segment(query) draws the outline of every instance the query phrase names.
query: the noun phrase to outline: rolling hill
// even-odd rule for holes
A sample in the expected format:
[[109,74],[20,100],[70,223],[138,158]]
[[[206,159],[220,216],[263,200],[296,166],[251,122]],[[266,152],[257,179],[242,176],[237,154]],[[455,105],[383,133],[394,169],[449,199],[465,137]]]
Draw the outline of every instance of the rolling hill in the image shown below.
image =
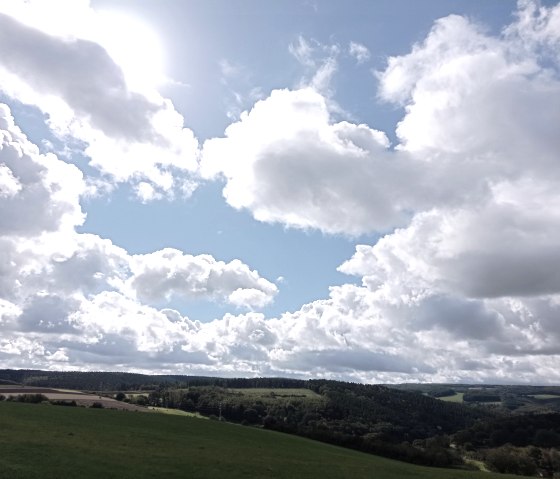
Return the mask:
[[272,431],[207,420],[178,416],[97,409],[74,408],[7,402],[0,402],[0,476],[4,479],[51,479],[64,477],[137,479],[146,477],[193,478],[360,478],[458,478],[504,479],[513,476],[444,469],[427,468],[399,462]]

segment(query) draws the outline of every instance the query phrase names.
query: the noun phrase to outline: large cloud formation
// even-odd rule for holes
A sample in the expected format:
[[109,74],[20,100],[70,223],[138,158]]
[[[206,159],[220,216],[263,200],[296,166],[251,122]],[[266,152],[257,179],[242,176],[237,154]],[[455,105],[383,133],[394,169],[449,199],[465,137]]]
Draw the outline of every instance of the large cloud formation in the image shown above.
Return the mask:
[[[0,357],[7,365],[155,370],[198,374],[319,376],[382,382],[413,381],[560,382],[560,234],[559,153],[560,95],[560,6],[547,8],[530,1],[522,1],[514,22],[497,36],[456,14],[436,21],[430,33],[407,54],[389,58],[385,69],[377,73],[380,99],[402,108],[403,116],[396,129],[398,144],[391,147],[385,134],[367,125],[334,120],[330,99],[313,87],[276,90],[227,128],[225,136],[204,142],[199,170],[204,177],[224,180],[224,198],[232,207],[248,210],[257,220],[351,236],[373,231],[383,235],[375,245],[360,245],[338,271],[358,278],[358,282],[331,287],[330,295],[272,319],[254,310],[201,324],[171,309],[157,309],[156,304],[177,295],[208,298],[257,309],[273,298],[277,287],[240,262],[223,263],[206,256],[193,257],[171,249],[133,257],[107,240],[90,235],[76,235],[73,229],[83,218],[78,201],[84,184],[80,171],[50,155],[41,155],[23,138],[4,108],[1,123],[5,135],[0,172],[0,208],[8,212],[15,203],[27,214],[3,223],[0,294]],[[44,198],[38,211],[34,198]]]
[[[0,13],[0,92],[25,104],[36,106],[47,116],[50,129],[65,142],[71,137],[76,148],[89,158],[90,162],[109,183],[130,182],[134,184],[139,198],[145,202],[165,196],[190,195],[196,186],[191,174],[196,168],[198,143],[191,130],[183,127],[184,119],[174,108],[171,102],[152,90],[145,89],[137,91],[133,89],[134,79],[126,74],[111,54],[96,38],[96,31],[90,27],[98,22],[97,15],[85,2],[58,5],[65,10],[70,10],[72,14],[57,17],[56,9],[46,9],[38,16],[35,10],[41,7],[33,3],[16,2],[2,6],[8,13]],[[81,38],[81,28],[93,30],[92,38]],[[85,24],[73,21],[86,18]]]
[[312,88],[275,91],[226,129],[225,137],[208,140],[204,145],[202,163],[203,175],[225,178],[224,198],[235,208],[249,210],[259,221],[278,222],[297,228],[317,228],[329,233],[357,234],[390,229],[408,224],[412,213],[439,207],[471,207],[474,202],[483,204],[520,187],[532,195],[531,188],[546,188],[558,175],[557,153],[560,143],[557,131],[560,108],[558,72],[556,9],[537,8],[528,2],[519,12],[520,20],[511,26],[498,38],[490,36],[466,18],[454,15],[438,20],[424,42],[414,46],[411,54],[389,58],[387,68],[379,74],[379,97],[403,108],[406,114],[397,127],[398,146],[391,150],[386,135],[365,125],[346,122],[334,123],[326,98]]
[[191,256],[177,250],[167,249],[148,254],[132,256],[106,239],[90,234],[77,234],[74,229],[85,220],[78,200],[87,188],[80,169],[59,159],[53,154],[41,154],[15,124],[8,106],[0,104],[0,329],[0,357],[4,366],[55,366],[70,361],[75,365],[96,364],[114,364],[115,356],[122,357],[124,365],[136,355],[152,358],[170,355],[179,343],[186,341],[188,331],[199,326],[170,309],[159,310],[149,305],[167,301],[172,297],[201,299],[223,302],[242,308],[259,308],[271,302],[277,292],[277,287],[237,259],[225,264],[209,255]]
[[[330,299],[317,301],[271,324],[284,325],[270,363],[281,369],[328,374],[343,371],[352,378],[386,380],[404,379],[512,381],[558,381],[557,315],[560,288],[559,181],[560,67],[560,6],[546,8],[530,1],[520,3],[516,21],[496,37],[466,18],[454,15],[436,21],[428,36],[407,55],[389,58],[386,69],[377,73],[380,98],[403,108],[404,116],[397,126],[398,145],[391,149],[384,134],[364,125],[332,121],[327,99],[312,89],[275,91],[227,129],[225,137],[206,141],[203,152],[203,173],[225,179],[224,197],[233,207],[248,209],[256,219],[301,228],[317,228],[328,233],[357,234],[374,231],[387,233],[374,246],[358,245],[355,255],[338,269],[362,279],[362,286],[348,285],[332,288]],[[305,345],[305,337],[319,338],[316,349]]]

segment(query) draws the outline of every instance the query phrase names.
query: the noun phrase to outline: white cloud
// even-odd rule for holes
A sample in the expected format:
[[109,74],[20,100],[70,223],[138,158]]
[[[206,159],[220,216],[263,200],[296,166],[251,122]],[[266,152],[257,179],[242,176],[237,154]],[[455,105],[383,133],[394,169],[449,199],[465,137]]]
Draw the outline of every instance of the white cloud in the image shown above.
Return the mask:
[[358,64],[362,64],[366,62],[370,59],[370,54],[369,50],[365,45],[351,41],[348,48],[348,53],[355,59]]
[[21,236],[34,235],[42,231],[54,231],[60,228],[71,228],[82,223],[84,218],[78,200],[85,187],[81,172],[75,166],[59,161],[53,154],[41,155],[37,147],[30,142],[15,124],[7,106],[0,103],[0,158],[2,193],[0,197],[0,235],[10,234]]
[[49,361],[55,362],[60,362],[64,363],[69,361],[69,359],[66,353],[63,349],[58,349],[55,353],[49,354],[45,358]]
[[314,48],[310,42],[300,35],[295,43],[290,44],[288,48],[291,55],[300,63],[305,66],[313,67],[317,64],[313,58]]
[[278,289],[274,284],[259,276],[258,272],[252,271],[239,260],[234,260],[229,263],[217,261],[210,255],[191,256],[174,249],[168,248],[151,254],[132,256],[131,263],[132,276],[129,281],[130,288],[135,292],[139,299],[146,301],[156,301],[170,298],[174,295],[190,297],[207,297],[228,301],[237,306],[254,307],[261,307],[271,302]]
[[13,175],[12,171],[5,165],[0,165],[0,197],[6,198],[9,197],[14,197],[22,188],[20,183]]
[[237,209],[248,208],[259,221],[280,222],[297,228],[319,228],[326,232],[356,234],[377,226],[382,229],[404,221],[406,214],[399,202],[399,160],[391,161],[388,156],[388,141],[385,135],[364,125],[356,125],[345,122],[333,124],[324,98],[312,89],[295,90],[276,90],[265,100],[258,102],[251,111],[243,115],[240,121],[229,126],[225,138],[208,140],[204,143],[201,167],[202,174],[208,177],[223,176],[228,181],[223,193],[226,201]]
[[[134,352],[153,354],[171,352],[177,342],[183,341],[189,326],[188,322],[180,321],[171,322],[164,313],[150,307],[141,304],[116,292],[110,292],[104,291],[83,304],[72,316],[72,321],[80,326],[84,333],[83,344],[85,351],[89,353],[96,353],[108,356],[116,355],[133,356]],[[80,341],[76,341],[75,349],[79,349]]]
[[[222,175],[227,181],[223,196],[233,207],[249,209],[257,220],[283,223],[289,226],[317,228],[330,233],[358,234],[405,225],[415,213],[443,207],[460,208],[491,201],[498,191],[529,177],[535,182],[533,189],[543,193],[542,202],[553,187],[552,178],[558,174],[556,156],[560,145],[555,126],[559,121],[560,84],[551,69],[559,64],[539,63],[542,45],[527,52],[510,34],[492,38],[463,17],[451,16],[438,21],[424,42],[415,46],[410,54],[389,59],[387,69],[379,74],[381,97],[405,107],[405,115],[396,129],[400,142],[392,152],[383,134],[368,127],[347,122],[334,123],[328,99],[313,89],[275,91],[225,130],[225,138],[208,140],[203,147],[202,172],[208,176]],[[301,39],[294,52],[309,56],[310,44]]]
[[228,302],[238,307],[243,307],[251,309],[254,308],[261,308],[272,302],[273,295],[277,290],[276,286],[275,286],[271,283],[264,285],[258,285],[262,287],[265,286],[266,290],[254,288],[238,288],[228,295]]
[[81,173],[75,166],[63,162],[53,154],[42,155],[15,124],[8,107],[0,104],[0,176],[5,194],[0,197],[0,356],[6,367],[46,367],[69,364],[75,367],[127,364],[150,367],[161,367],[161,363],[188,361],[213,362],[201,352],[183,351],[201,325],[170,309],[159,310],[143,302],[160,304],[172,297],[228,302],[234,306],[248,309],[259,308],[271,303],[278,288],[239,260],[223,263],[208,255],[190,256],[177,250],[167,249],[149,254],[132,256],[106,239],[90,234],[76,234],[75,227],[81,225],[84,217],[79,204],[80,195],[87,189]]
[[[328,97],[332,97],[331,84],[333,78],[338,69],[338,59],[340,52],[340,46],[336,44],[323,44],[313,39],[308,40],[304,37],[300,35],[297,41],[289,45],[289,52],[305,69],[305,74],[299,83],[298,87],[303,88],[310,87]],[[331,99],[334,108],[337,104]]]
[[518,47],[527,49],[538,50],[539,54],[549,55],[557,61],[559,58],[558,47],[560,44],[560,10],[557,5],[548,7],[541,5],[540,2],[533,0],[518,0],[519,9],[516,13],[517,21],[507,28],[505,32],[513,42],[519,42]]
[[26,104],[37,106],[48,115],[48,126],[61,138],[72,137],[83,142],[83,152],[91,158],[91,164],[114,182],[141,181],[149,184],[157,191],[150,197],[172,196],[175,188],[196,170],[198,144],[192,132],[183,126],[183,118],[169,102],[152,89],[137,91],[132,88],[138,85],[133,76],[145,76],[142,72],[122,69],[111,54],[111,44],[104,35],[104,18],[92,10],[85,1],[69,9],[64,21],[47,22],[57,13],[53,10],[41,21],[37,13],[43,11],[40,2],[16,2],[1,7],[6,13],[0,13],[0,88],[4,94]]
[[[381,98],[404,107],[404,116],[397,129],[399,144],[394,151],[388,150],[382,134],[361,125],[333,122],[325,98],[314,90],[276,91],[227,129],[224,138],[207,141],[203,151],[203,172],[225,177],[224,197],[233,207],[249,209],[256,219],[303,228],[317,228],[326,232],[356,234],[366,231],[399,228],[385,235],[373,246],[359,246],[355,255],[338,269],[362,278],[362,286],[345,285],[332,288],[330,299],[313,302],[295,312],[267,322],[278,339],[261,367],[298,374],[337,375],[362,380],[393,381],[417,379],[455,381],[557,381],[560,358],[556,342],[559,330],[554,319],[558,310],[560,281],[556,266],[560,258],[558,176],[560,105],[559,58],[554,47],[560,38],[556,25],[560,7],[545,8],[526,1],[519,12],[519,20],[498,36],[489,36],[484,29],[457,15],[438,20],[425,41],[416,45],[408,55],[390,58],[386,69],[378,74]],[[309,44],[300,42],[296,50],[302,62],[310,56]],[[229,156],[245,160],[234,167],[226,163]],[[237,339],[238,348],[249,340]]]
[[0,13],[2,66],[24,80],[29,86],[43,95],[50,94],[63,99],[78,117],[86,117],[93,127],[108,136],[124,140],[141,141],[159,141],[160,137],[149,120],[158,111],[159,105],[150,102],[146,97],[128,90],[123,72],[103,47],[91,41],[79,39],[69,40],[49,35],[21,23],[7,15]]
[[[551,147],[559,145],[553,126],[558,120],[560,84],[551,67],[558,69],[558,64],[547,66],[540,64],[541,57],[536,52],[528,51],[508,36],[504,38],[489,37],[463,17],[451,16],[438,21],[424,43],[416,46],[409,55],[389,58],[387,69],[379,74],[380,94],[383,99],[406,106],[406,115],[398,125],[397,134],[401,142],[400,149],[405,150],[424,160],[440,161],[442,155],[461,155],[453,161],[467,161],[478,168],[499,168],[491,174],[507,177],[512,174],[526,173],[540,167],[555,167],[556,163]],[[527,161],[527,154],[535,157],[535,163]]]
[[156,199],[161,199],[163,195],[156,190],[152,184],[142,181],[142,182],[138,183],[135,188],[137,197],[144,203],[147,203]]
[[[488,194],[487,179],[472,167],[472,161],[446,157],[428,165],[405,151],[391,151],[385,134],[366,125],[347,122],[334,123],[325,97],[310,88],[298,90],[276,90],[265,100],[259,102],[237,122],[226,128],[225,137],[207,140],[202,149],[201,173],[210,178],[221,176],[228,181],[223,191],[226,202],[238,209],[247,208],[258,221],[278,222],[297,228],[316,228],[328,233],[355,235],[375,231],[384,231],[406,224],[417,208],[428,209],[442,202],[452,205]],[[493,165],[481,166],[491,174]]]
[[328,92],[330,87],[331,81],[338,68],[338,64],[335,58],[327,58],[324,62],[317,70],[314,74],[309,83],[310,86],[315,90],[321,92]]

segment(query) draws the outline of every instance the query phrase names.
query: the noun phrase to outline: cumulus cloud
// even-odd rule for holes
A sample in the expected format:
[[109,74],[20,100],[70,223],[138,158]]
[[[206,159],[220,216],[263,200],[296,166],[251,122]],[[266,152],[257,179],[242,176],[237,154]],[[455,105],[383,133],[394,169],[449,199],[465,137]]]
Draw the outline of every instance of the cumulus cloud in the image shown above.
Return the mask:
[[15,196],[21,189],[21,185],[17,179],[13,175],[11,170],[5,165],[0,165],[0,181],[1,187],[0,192],[0,196],[5,198]]
[[[301,228],[317,228],[330,233],[344,232],[355,234],[362,232],[365,225],[378,224],[380,228],[387,228],[404,220],[407,214],[399,203],[399,188],[395,176],[399,174],[399,160],[393,161],[387,156],[388,139],[384,134],[365,125],[356,125],[346,122],[332,124],[325,99],[311,88],[293,91],[287,90],[275,90],[268,99],[256,103],[254,108],[226,130],[226,137],[209,140],[204,144],[201,167],[202,174],[210,178],[222,176],[228,181],[223,194],[228,203],[238,209],[247,208],[259,221],[278,222]],[[233,163],[232,158],[240,159]]]
[[[483,159],[492,175],[507,178],[511,175],[523,176],[527,173],[538,173],[550,167],[556,173],[557,163],[551,149],[558,146],[558,138],[554,132],[560,98],[558,76],[553,74],[559,64],[547,66],[541,62],[546,51],[536,47],[529,51],[508,35],[502,39],[486,36],[481,29],[462,17],[452,16],[438,21],[426,40],[406,56],[389,58],[387,69],[378,75],[380,80],[380,95],[383,99],[406,106],[406,114],[397,129],[401,149],[407,151],[424,160],[438,161],[442,155],[455,155],[457,161],[467,161],[478,168]],[[530,153],[535,162],[526,160]]]
[[153,302],[163,299],[168,299],[174,295],[192,297],[207,297],[227,300],[237,306],[263,306],[272,301],[274,296],[277,292],[277,288],[274,284],[259,276],[258,272],[250,270],[247,265],[238,260],[234,260],[229,263],[217,261],[210,255],[191,256],[174,249],[169,248],[150,254],[133,256],[131,260],[132,275],[129,281],[132,289],[139,299]]
[[202,352],[183,350],[192,334],[200,328],[200,324],[171,309],[158,309],[150,304],[164,302],[173,297],[225,302],[239,308],[254,309],[270,304],[278,288],[239,260],[226,263],[207,255],[192,256],[171,248],[144,255],[131,255],[108,240],[95,235],[76,233],[75,227],[81,225],[84,218],[79,201],[86,188],[81,172],[73,165],[64,162],[51,153],[42,155],[15,124],[8,107],[0,104],[0,179],[3,193],[0,197],[0,356],[6,366],[33,367],[69,363],[75,367],[115,363],[116,358],[124,364],[146,361],[144,365],[183,361],[213,363]]
[[[560,146],[556,128],[560,106],[560,84],[556,74],[558,63],[551,63],[550,34],[531,48],[520,38],[533,24],[511,27],[500,37],[488,36],[484,30],[464,17],[450,16],[437,21],[424,42],[416,45],[408,55],[389,58],[387,68],[379,74],[380,98],[404,107],[405,115],[396,128],[399,142],[392,151],[384,134],[366,125],[334,121],[328,98],[312,88],[274,91],[226,129],[224,138],[206,141],[202,155],[202,172],[210,177],[221,175],[227,180],[223,196],[234,208],[247,208],[256,219],[301,228],[316,228],[329,233],[361,234],[374,231],[383,232],[408,223],[415,213],[443,207],[458,207],[489,201],[509,185],[530,178],[545,190],[552,191],[551,177],[558,175],[557,151]],[[312,62],[312,44],[301,39],[292,52],[304,63]],[[546,16],[553,17],[557,10],[541,10],[538,25],[547,24]]]
[[15,124],[9,108],[0,103],[0,235],[8,234],[21,236],[34,235],[42,231],[53,231],[63,228],[71,228],[82,223],[84,218],[78,200],[85,187],[81,171],[74,166],[60,161],[53,155],[40,155],[37,147],[28,141],[25,136]]
[[5,14],[0,14],[0,52],[3,66],[28,82],[31,87],[43,93],[50,93],[65,99],[68,105],[79,116],[86,116],[94,127],[108,136],[137,141],[157,141],[159,138],[150,121],[159,106],[149,102],[147,98],[128,90],[122,70],[111,58],[103,47],[93,42],[79,39],[68,40],[55,37],[25,25]]
[[[69,17],[65,24],[59,20],[51,23],[37,21],[37,10],[42,8],[35,3],[25,4],[16,1],[14,6],[4,6],[8,13],[0,13],[0,88],[4,94],[23,103],[39,107],[48,117],[48,125],[55,134],[62,138],[71,137],[83,142],[83,153],[89,157],[91,165],[114,182],[141,182],[137,190],[143,201],[180,193],[180,183],[195,170],[198,144],[192,132],[183,126],[184,120],[169,101],[152,90],[137,91],[131,88],[134,82],[99,41],[102,29],[94,27],[99,23],[97,15],[84,1],[69,10]],[[89,38],[80,38],[81,31],[77,26],[89,33]],[[68,26],[77,18],[75,32]],[[154,192],[150,195],[146,194],[148,184]]]
[[[376,231],[385,231],[407,223],[413,211],[420,207],[429,208],[443,201],[452,204],[488,195],[488,183],[473,166],[474,162],[445,158],[435,165],[425,165],[406,152],[392,152],[386,134],[366,125],[347,122],[333,122],[327,99],[312,88],[297,90],[276,90],[265,100],[259,102],[237,122],[227,127],[224,138],[207,139],[202,150],[201,173],[209,178],[222,177],[227,180],[223,192],[226,200],[233,208],[250,210],[257,221],[277,222],[298,228],[316,228],[328,233],[355,235]],[[490,174],[492,166],[482,166]]]
[[110,278],[117,277],[123,269],[121,263],[126,263],[126,252],[107,241],[91,235],[76,235],[75,228],[83,223],[84,217],[79,201],[86,188],[82,173],[73,165],[63,162],[53,154],[41,154],[16,125],[7,105],[0,105],[0,163],[3,173],[3,185],[15,184],[8,195],[0,197],[0,296],[21,305],[29,298],[39,293],[45,297],[54,297],[58,294],[101,289],[110,283]]
[[[329,233],[359,234],[370,230],[385,233],[376,244],[357,246],[356,254],[338,269],[361,279],[362,286],[346,285],[332,289],[330,299],[315,302],[269,323],[279,338],[269,357],[271,367],[301,373],[330,374],[337,369],[360,379],[393,380],[422,379],[508,381],[557,380],[558,349],[554,345],[558,329],[554,320],[560,291],[559,274],[558,170],[560,93],[557,21],[560,7],[543,7],[534,2],[521,2],[516,21],[496,37],[468,19],[454,15],[438,20],[424,41],[414,46],[409,54],[389,58],[385,69],[378,73],[380,99],[403,107],[404,115],[397,128],[398,144],[391,150],[383,134],[365,125],[334,122],[325,97],[313,89],[275,91],[227,129],[224,138],[207,141],[203,151],[203,172],[225,178],[224,198],[234,207],[248,209],[256,219],[301,228],[316,228]],[[310,58],[311,45],[300,41],[294,50],[301,62]],[[548,378],[536,372],[545,355]],[[240,160],[235,169],[226,161],[229,155]],[[306,346],[306,337],[314,337],[314,347]]]

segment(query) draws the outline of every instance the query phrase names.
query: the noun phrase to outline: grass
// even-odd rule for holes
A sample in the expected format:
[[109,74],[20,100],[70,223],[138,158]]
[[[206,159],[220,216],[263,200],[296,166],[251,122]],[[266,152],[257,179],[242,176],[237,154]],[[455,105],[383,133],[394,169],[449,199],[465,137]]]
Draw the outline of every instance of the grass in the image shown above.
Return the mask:
[[539,400],[560,399],[560,397],[559,395],[547,394],[537,394],[528,396],[538,400]]
[[193,418],[168,415],[0,402],[0,478],[5,479],[49,479],[69,477],[135,479],[163,477],[167,479],[190,477],[190,479],[237,478],[312,478],[439,479],[504,479],[515,476],[419,467],[275,432],[213,421],[203,421]]
[[459,392],[455,394],[455,395],[443,397],[438,398],[438,399],[449,402],[461,403],[463,402],[463,398],[464,394],[465,393]]
[[195,412],[190,412],[177,409],[149,406],[148,409],[156,412],[170,415],[183,416],[193,417],[201,419],[208,419],[207,417]]

